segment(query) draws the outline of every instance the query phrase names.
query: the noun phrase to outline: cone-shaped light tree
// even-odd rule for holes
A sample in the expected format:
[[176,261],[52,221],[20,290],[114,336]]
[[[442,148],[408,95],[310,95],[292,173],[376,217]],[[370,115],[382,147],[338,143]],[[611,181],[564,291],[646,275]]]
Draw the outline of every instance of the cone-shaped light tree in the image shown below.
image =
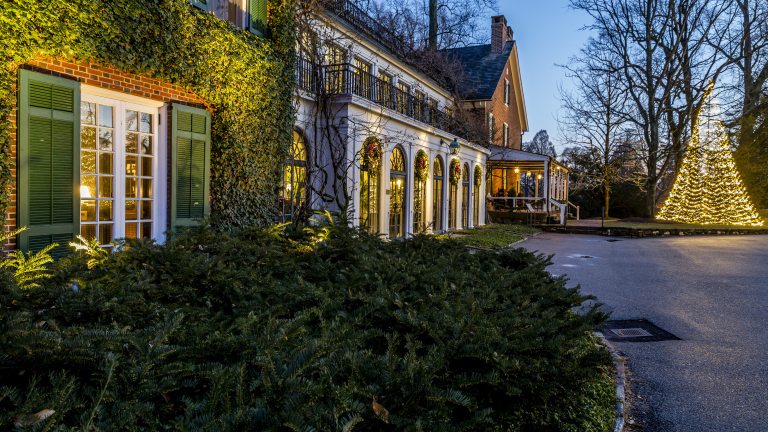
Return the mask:
[[742,182],[734,160],[729,141],[718,107],[712,96],[713,83],[705,94],[703,106],[694,119],[691,138],[686,154],[670,194],[657,215],[659,219],[688,223],[708,224],[762,226],[763,222],[756,211]]

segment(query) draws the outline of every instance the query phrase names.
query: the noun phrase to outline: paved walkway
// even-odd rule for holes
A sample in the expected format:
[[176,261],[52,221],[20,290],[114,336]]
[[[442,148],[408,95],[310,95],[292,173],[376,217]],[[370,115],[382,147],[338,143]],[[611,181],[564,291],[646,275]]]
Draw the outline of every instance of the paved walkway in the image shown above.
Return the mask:
[[645,318],[682,339],[678,341],[614,344],[629,357],[637,395],[638,407],[642,411],[646,432],[723,432],[768,432],[768,236],[736,236],[628,239],[543,233],[521,243],[524,248],[546,254],[556,254],[550,270],[553,274],[567,274],[571,285],[581,284],[583,292],[596,295],[616,319]]

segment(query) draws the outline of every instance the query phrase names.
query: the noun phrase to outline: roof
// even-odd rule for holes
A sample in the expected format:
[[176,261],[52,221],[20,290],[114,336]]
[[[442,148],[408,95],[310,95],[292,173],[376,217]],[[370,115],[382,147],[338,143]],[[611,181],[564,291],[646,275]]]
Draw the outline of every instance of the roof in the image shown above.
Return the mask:
[[447,55],[463,64],[465,78],[459,82],[459,90],[464,100],[488,100],[492,98],[515,45],[514,40],[506,43],[501,53],[492,53],[490,44],[480,45],[444,50]]

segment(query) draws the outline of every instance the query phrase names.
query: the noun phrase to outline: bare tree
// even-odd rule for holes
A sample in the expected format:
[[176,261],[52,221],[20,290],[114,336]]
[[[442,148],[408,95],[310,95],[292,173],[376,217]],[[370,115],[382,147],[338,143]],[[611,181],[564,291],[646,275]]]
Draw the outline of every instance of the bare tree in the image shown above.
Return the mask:
[[725,14],[727,4],[726,0],[571,0],[571,5],[590,14],[593,19],[590,28],[600,35],[602,47],[616,60],[620,88],[629,96],[625,111],[626,120],[642,139],[642,148],[638,153],[645,157],[645,171],[646,213],[653,218],[659,193],[659,181],[668,173],[674,174],[674,167],[681,162],[694,116],[706,86],[728,66],[724,56],[711,46],[723,37],[722,27],[717,25]]
[[394,28],[418,50],[436,50],[466,46],[487,41],[486,20],[491,13],[497,10],[497,0],[370,0],[360,4],[378,20]]
[[560,92],[564,114],[559,120],[561,129],[567,143],[585,150],[582,154],[590,155],[594,159],[597,175],[596,181],[602,191],[605,216],[609,214],[612,185],[621,178],[621,170],[626,152],[618,150],[627,144],[627,131],[623,128],[629,120],[627,113],[628,95],[623,89],[621,69],[621,60],[613,53],[603,47],[604,40],[600,38],[592,38],[578,56],[572,59],[570,65],[564,67],[567,75],[575,84],[573,92],[561,88]]

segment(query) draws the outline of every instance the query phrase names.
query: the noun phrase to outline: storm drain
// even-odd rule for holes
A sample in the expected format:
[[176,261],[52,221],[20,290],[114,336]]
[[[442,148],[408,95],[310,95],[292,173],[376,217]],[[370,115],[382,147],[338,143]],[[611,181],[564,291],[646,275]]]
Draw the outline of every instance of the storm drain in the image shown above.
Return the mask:
[[610,329],[609,331],[621,338],[644,337],[652,336],[652,334],[646,331],[641,328],[627,328],[625,329]]
[[643,319],[636,320],[608,320],[601,328],[604,335],[608,340],[620,342],[651,342],[669,340],[681,340],[678,337],[664,330],[647,320]]

